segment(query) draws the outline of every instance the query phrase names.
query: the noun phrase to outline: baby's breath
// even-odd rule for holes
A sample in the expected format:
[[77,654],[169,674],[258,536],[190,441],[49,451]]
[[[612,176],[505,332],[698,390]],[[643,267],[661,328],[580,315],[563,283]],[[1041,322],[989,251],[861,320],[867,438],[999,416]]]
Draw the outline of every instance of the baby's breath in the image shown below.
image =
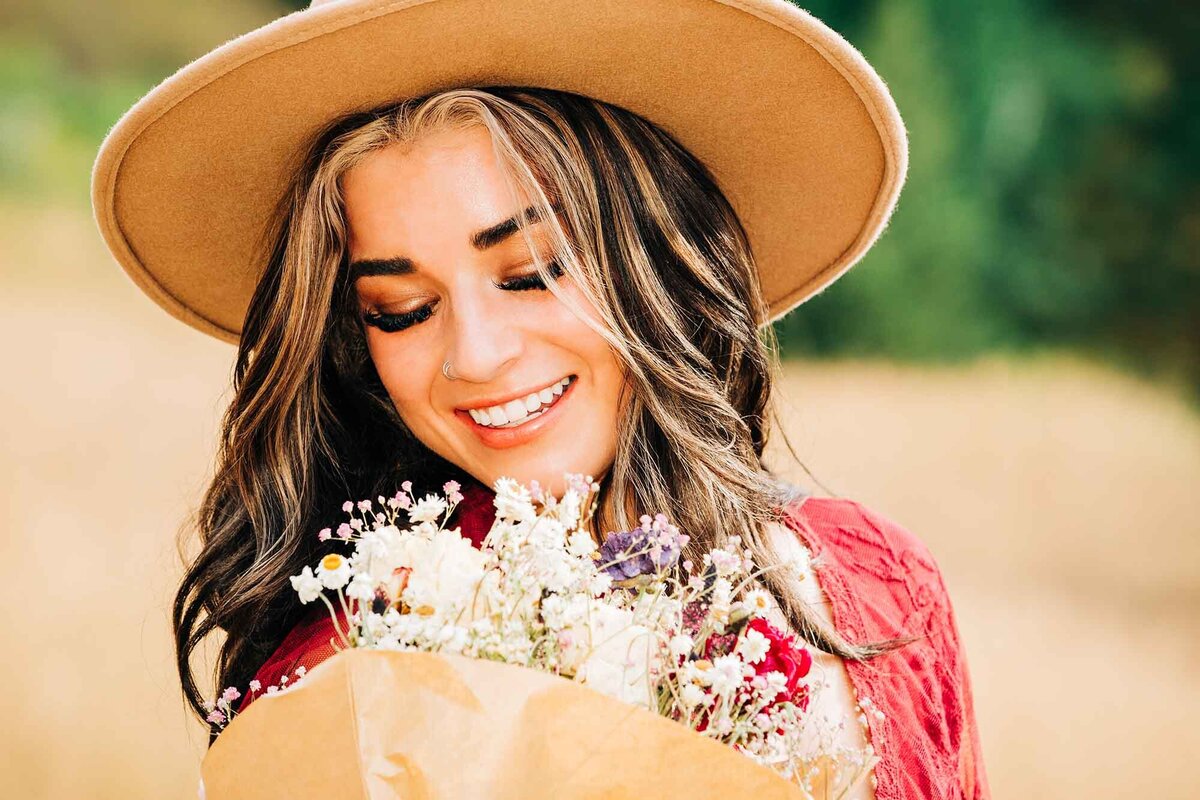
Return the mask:
[[[415,498],[408,480],[393,497],[344,503],[349,520],[317,532],[318,541],[348,551],[330,553],[289,579],[302,604],[321,599],[332,615],[341,647],[452,653],[544,670],[663,715],[731,747],[809,790],[821,764],[838,779],[830,786],[850,787],[877,759],[873,751],[851,752],[835,747],[836,731],[819,730],[804,709],[822,685],[805,679],[808,652],[765,621],[772,597],[752,584],[763,574],[737,536],[703,554],[698,565],[681,555],[689,539],[660,514],[641,516],[638,528],[597,538],[591,529],[599,487],[591,476],[567,474],[563,495],[557,498],[535,482],[527,487],[507,477],[494,483],[496,520],[478,548],[448,523],[463,496],[456,481],[444,483],[442,493]],[[205,706],[210,724],[219,730],[231,722],[240,693],[230,686]],[[303,666],[263,692],[258,680],[249,684],[252,697],[290,691],[306,673]],[[862,712],[879,717],[881,713],[864,698]]]

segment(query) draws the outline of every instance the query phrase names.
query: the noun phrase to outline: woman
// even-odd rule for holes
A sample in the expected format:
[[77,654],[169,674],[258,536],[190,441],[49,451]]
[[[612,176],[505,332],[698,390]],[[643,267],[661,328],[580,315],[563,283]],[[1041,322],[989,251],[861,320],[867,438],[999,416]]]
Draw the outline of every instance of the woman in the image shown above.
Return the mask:
[[[278,183],[259,271],[239,331],[234,395],[226,413],[217,470],[198,517],[202,545],[177,594],[174,618],[180,674],[186,699],[201,714],[203,696],[190,667],[190,654],[214,629],[226,632],[217,669],[218,685],[275,684],[333,654],[325,612],[304,614],[287,579],[322,553],[313,531],[335,520],[345,499],[389,494],[407,478],[422,492],[454,478],[467,487],[458,522],[475,539],[490,525],[490,485],[501,475],[559,490],[563,471],[593,474],[602,483],[597,531],[625,530],[645,510],[664,511],[701,552],[740,534],[765,566],[798,554],[808,573],[769,572],[763,581],[777,602],[776,619],[819,649],[820,712],[843,722],[841,741],[851,747],[870,743],[882,758],[858,797],[987,797],[966,665],[945,588],[929,551],[907,531],[849,500],[812,498],[774,478],[762,462],[778,360],[765,322],[812,294],[860,257],[885,223],[903,174],[903,142],[849,242],[795,274],[769,269],[754,253],[754,242],[771,253],[780,223],[745,224],[709,166],[663,128],[626,108],[578,92],[495,84],[429,92],[352,113],[328,113],[320,130],[303,140],[303,157]],[[114,166],[97,166],[98,218],[117,256],[154,298],[198,328],[223,330],[200,285],[170,290],[166,265],[156,269],[129,241],[139,199],[125,201],[127,225],[118,232]],[[757,10],[843,45],[837,35],[780,1],[759,0]],[[367,23],[331,13],[302,21],[346,31]],[[719,16],[709,24],[745,34],[752,22]],[[133,133],[115,129],[106,151],[144,135],[142,125]],[[197,192],[237,200],[229,186]],[[655,4],[615,4],[634,16]],[[236,80],[233,54],[222,79]]]

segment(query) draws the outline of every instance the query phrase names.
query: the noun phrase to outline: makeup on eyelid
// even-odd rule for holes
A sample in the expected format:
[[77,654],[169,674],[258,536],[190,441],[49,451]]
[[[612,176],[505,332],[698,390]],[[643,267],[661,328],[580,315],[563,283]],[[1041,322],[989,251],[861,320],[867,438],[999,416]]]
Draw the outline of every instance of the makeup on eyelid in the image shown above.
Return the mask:
[[[426,320],[432,313],[432,303],[406,312],[392,313],[370,311],[362,313],[362,321],[366,324],[377,328],[386,333],[402,331]],[[514,277],[495,286],[504,291],[527,291],[547,288],[537,272]],[[560,278],[565,274],[558,259],[550,259],[547,263],[547,269],[554,278]]]

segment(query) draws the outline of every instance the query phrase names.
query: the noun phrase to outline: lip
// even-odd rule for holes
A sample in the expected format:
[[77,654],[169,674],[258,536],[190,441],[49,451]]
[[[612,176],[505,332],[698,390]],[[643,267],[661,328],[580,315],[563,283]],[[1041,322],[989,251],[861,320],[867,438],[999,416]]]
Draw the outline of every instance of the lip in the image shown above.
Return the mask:
[[454,413],[486,446],[496,449],[506,449],[524,444],[536,437],[547,428],[555,423],[562,414],[562,409],[578,384],[580,379],[576,377],[564,390],[562,394],[553,405],[534,420],[514,428],[493,428],[476,423],[465,410],[456,409]]
[[544,383],[536,386],[504,395],[474,401],[469,405],[456,408],[455,413],[463,412],[476,409],[482,409],[497,405],[502,405],[516,399],[523,399],[544,389],[555,385],[556,382],[575,373],[570,373],[567,375],[561,376],[553,382]]

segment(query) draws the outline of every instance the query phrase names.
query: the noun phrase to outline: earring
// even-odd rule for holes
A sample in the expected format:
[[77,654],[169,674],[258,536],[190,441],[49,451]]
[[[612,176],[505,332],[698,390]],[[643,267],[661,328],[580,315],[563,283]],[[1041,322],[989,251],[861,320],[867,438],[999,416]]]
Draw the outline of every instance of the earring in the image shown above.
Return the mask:
[[450,363],[447,359],[442,366],[442,372],[445,377],[449,380],[455,380],[457,379],[450,374]]

